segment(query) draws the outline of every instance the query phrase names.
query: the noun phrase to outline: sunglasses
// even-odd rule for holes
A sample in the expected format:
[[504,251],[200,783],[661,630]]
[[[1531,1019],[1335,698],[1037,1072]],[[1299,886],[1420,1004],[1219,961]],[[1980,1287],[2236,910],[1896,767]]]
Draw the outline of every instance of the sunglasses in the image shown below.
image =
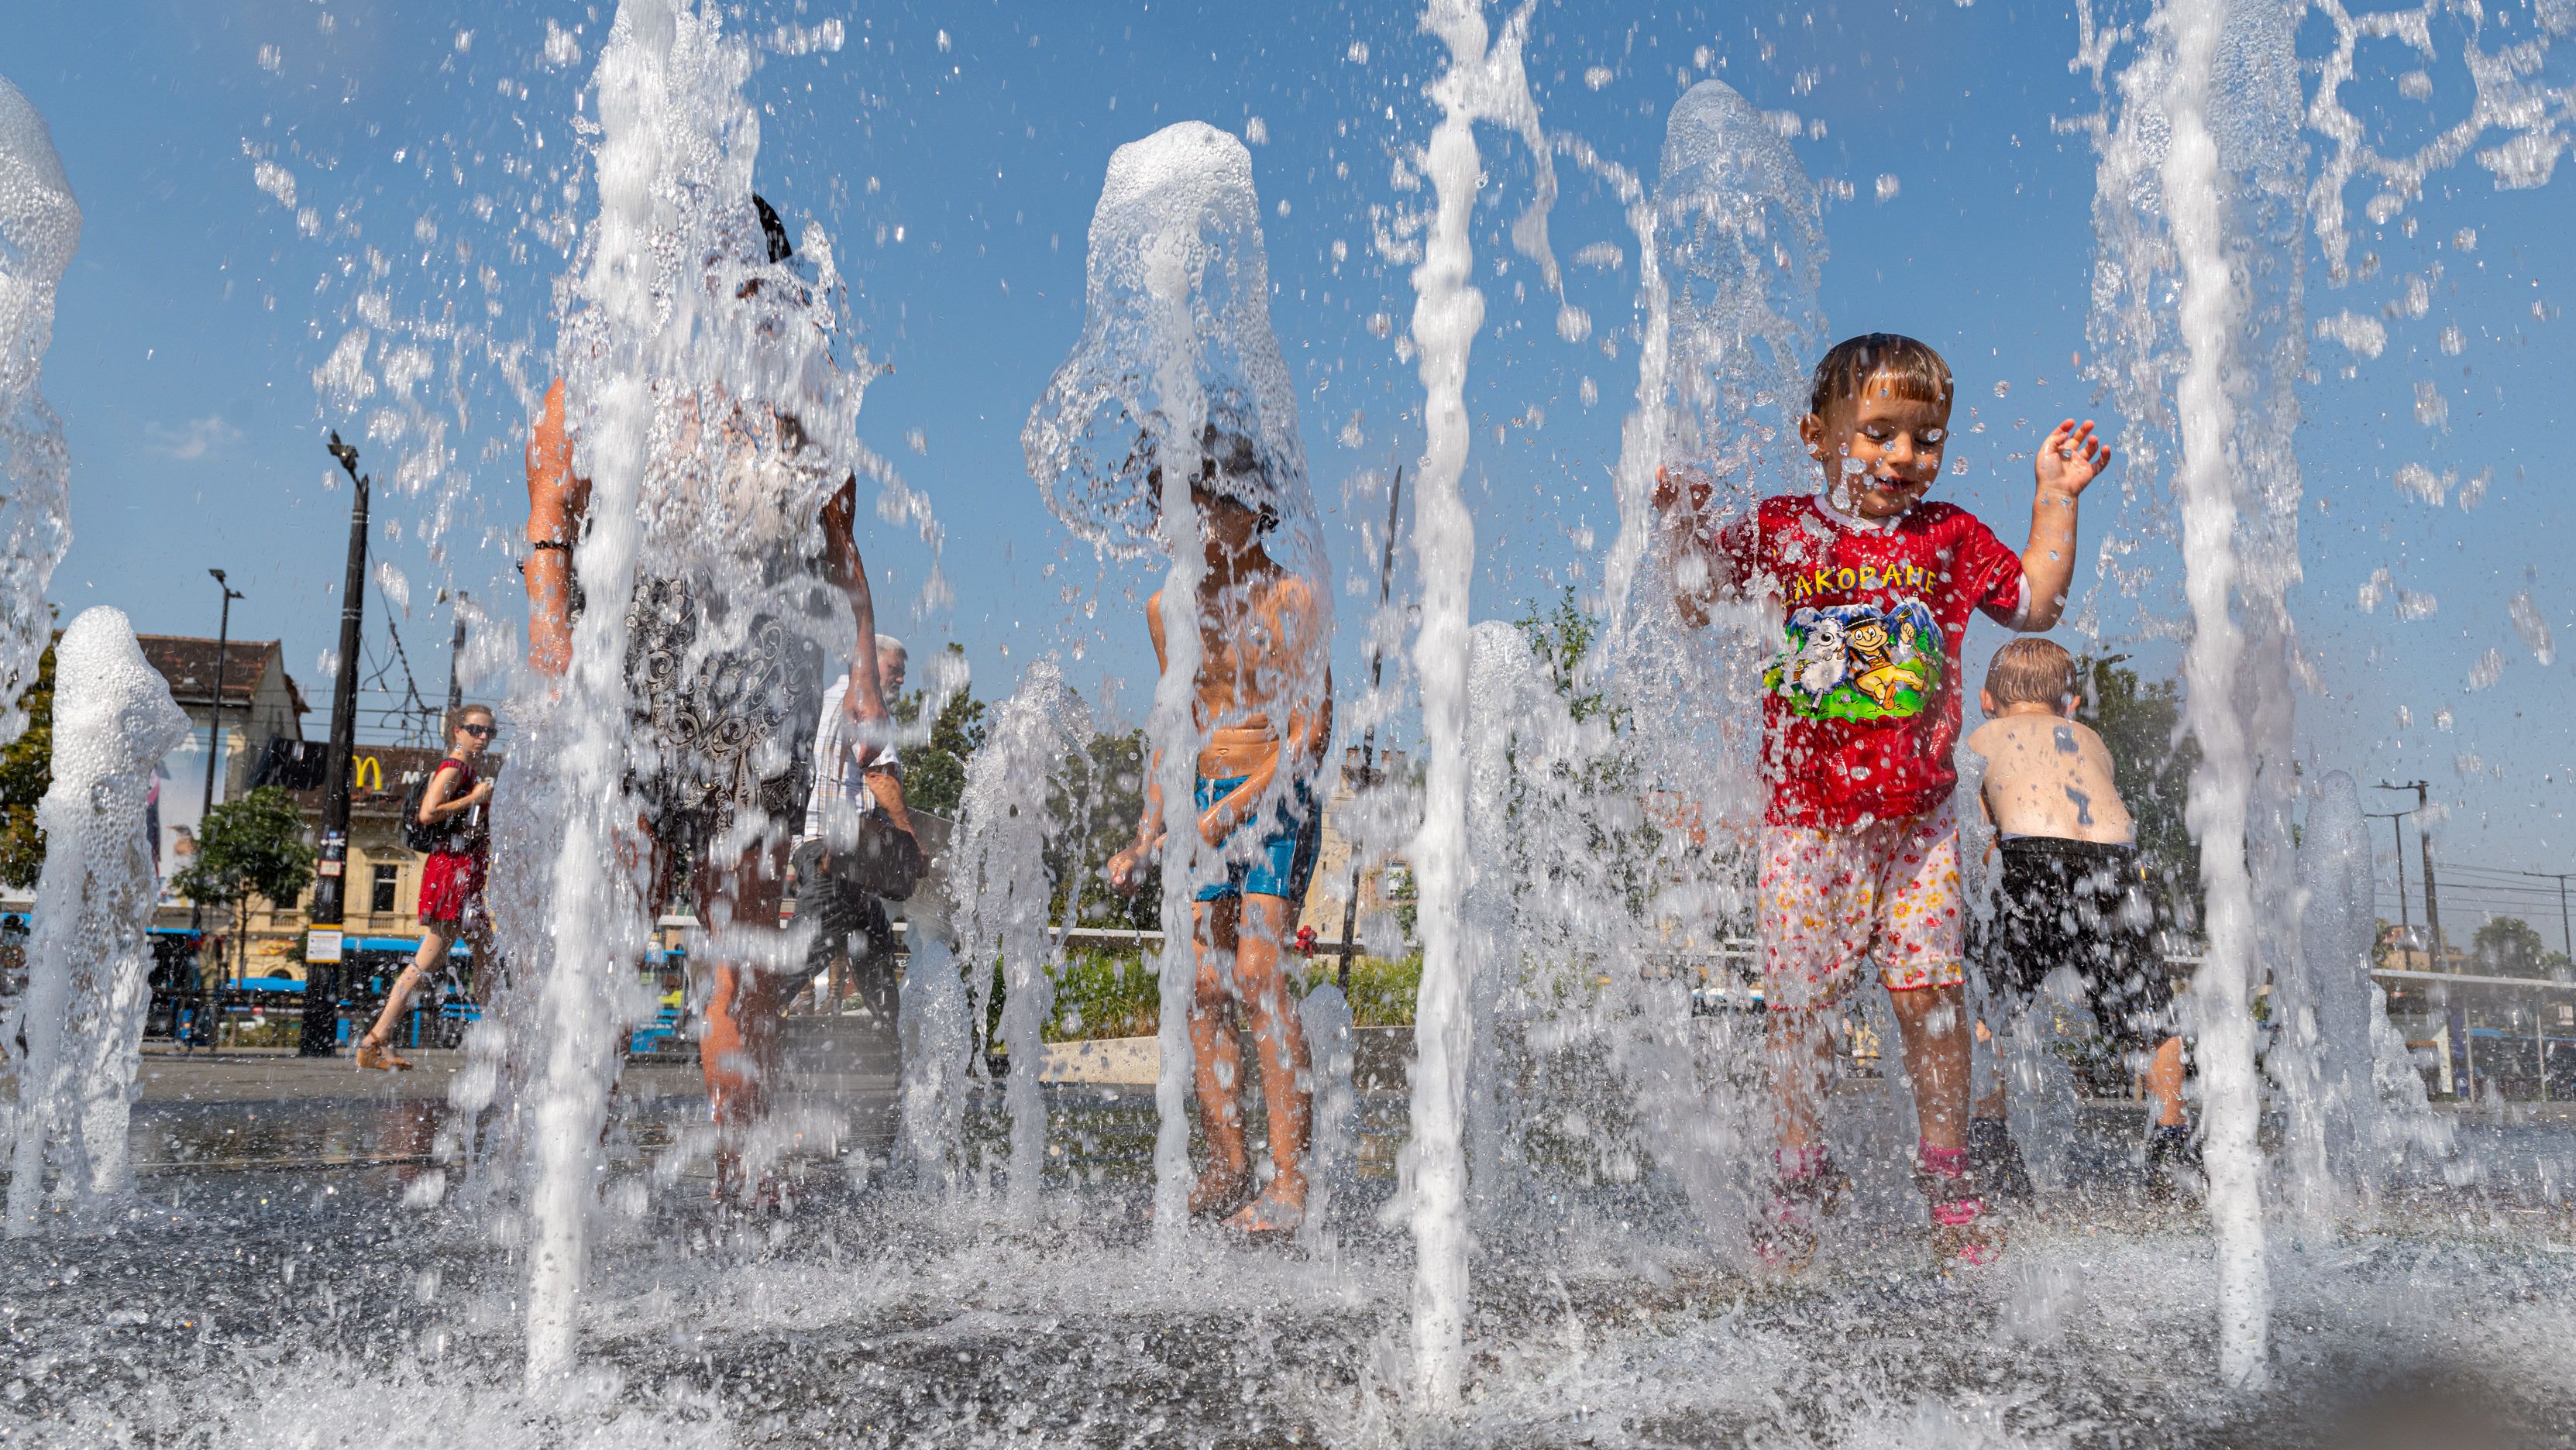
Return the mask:
[[470,724],[458,726],[459,730],[478,739],[488,739],[495,734],[495,727],[491,725],[477,725]]

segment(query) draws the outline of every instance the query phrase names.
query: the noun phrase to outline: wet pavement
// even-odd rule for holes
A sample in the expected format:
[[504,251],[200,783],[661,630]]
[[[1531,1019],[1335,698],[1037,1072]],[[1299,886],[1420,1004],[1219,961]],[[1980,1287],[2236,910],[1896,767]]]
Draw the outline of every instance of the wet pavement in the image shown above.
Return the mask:
[[1298,1243],[1253,1246],[1202,1230],[1168,1255],[1149,1245],[1145,1222],[1153,1121],[1149,1089],[1051,1087],[1048,1184],[1020,1208],[990,1166],[1001,1145],[998,1095],[979,1095],[953,1182],[912,1182],[885,1158],[882,1090],[804,1103],[817,1136],[795,1145],[789,1213],[746,1218],[708,1202],[698,1074],[686,1065],[631,1067],[609,1138],[580,1384],[533,1398],[519,1388],[519,1224],[506,1171],[435,1161],[449,1057],[395,1078],[288,1060],[147,1060],[134,1137],[142,1187],[115,1223],[0,1246],[1,1443],[43,1445],[1290,1445],[2544,1445],[2576,1442],[2576,1227],[2566,1202],[2576,1140],[2568,1112],[2462,1115],[2457,1126],[2475,1184],[2410,1186],[2370,1213],[2308,1230],[2273,1226],[2276,1344],[2272,1387],[2244,1395],[2212,1383],[2214,1274],[2195,1210],[2147,1203],[2126,1175],[2142,1121],[2133,1105],[2096,1104],[2081,1115],[2065,1188],[2019,1218],[2006,1264],[1968,1279],[1932,1272],[1913,1203],[1866,1192],[1805,1277],[1777,1284],[1738,1273],[1677,1196],[1654,1182],[1554,1182],[1489,1210],[1477,1222],[1467,1405],[1435,1426],[1405,1408],[1411,1257],[1396,1199],[1402,1098],[1366,1094],[1352,1167],[1331,1180],[1330,1226]]

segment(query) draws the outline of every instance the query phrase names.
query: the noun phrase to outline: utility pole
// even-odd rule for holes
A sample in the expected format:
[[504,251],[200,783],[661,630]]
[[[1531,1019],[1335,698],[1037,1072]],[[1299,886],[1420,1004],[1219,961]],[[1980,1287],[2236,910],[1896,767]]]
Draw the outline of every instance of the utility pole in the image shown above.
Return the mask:
[[2402,824],[2405,819],[2413,815],[2414,811],[2396,811],[2388,813],[2367,813],[2368,818],[2383,818],[2392,820],[2392,832],[2398,878],[2397,893],[2401,910],[2401,949],[2412,936],[2411,907],[2407,897],[2406,873],[2404,869]]
[[355,492],[344,585],[338,668],[325,766],[324,818],[312,907],[308,914],[307,977],[299,1056],[336,1056],[350,812],[351,778],[359,656],[361,651],[370,480],[357,471],[358,450],[342,442],[334,430],[326,447],[352,479]]
[[[2429,828],[2425,821],[2429,784],[2421,779],[2403,784],[2379,783],[2378,789],[2393,791],[2413,791],[2418,799],[2419,845],[2424,877],[2424,895],[2430,939],[2430,971],[2441,972],[2446,953],[2438,913],[2438,899]],[[2475,1098],[2465,997],[2455,997],[2437,983],[2431,994],[2436,1002],[2446,1006],[2446,1021],[2452,1055],[2456,1096],[2466,1100]]]
[[[1338,985],[1347,999],[1350,964],[1356,949],[1355,937],[1357,905],[1362,880],[1361,863],[1355,843],[1352,848],[1350,883],[1345,908],[1337,974]],[[1395,541],[1398,526],[1403,468],[1400,464],[1394,471],[1390,494],[1389,518],[1382,549],[1379,607],[1383,610],[1390,597]],[[1366,789],[1372,782],[1374,771],[1374,724],[1364,729],[1359,789]],[[1371,650],[1371,691],[1379,689],[1382,679],[1382,650],[1373,643]]]
[[2526,871],[2517,873],[2532,878],[2554,880],[2557,884],[2562,914],[2562,948],[2572,961],[2576,963],[2576,933],[2571,933],[2569,926],[2570,917],[2567,883],[2576,873],[2543,873]]
[[2419,818],[2419,848],[2424,874],[2424,898],[2427,914],[2428,930],[2431,935],[2432,970],[2443,971],[2444,947],[2439,918],[2434,867],[2430,849],[2429,825],[2423,823],[2427,804],[2428,781],[2419,780],[2402,784],[2379,783],[2379,790],[2412,791],[2417,795],[2418,805],[2414,813]]
[[[203,860],[205,826],[213,805],[218,759],[222,752],[221,719],[228,647],[229,603],[247,596],[230,588],[224,569],[209,569],[222,594],[213,689],[210,706],[206,773],[197,834],[198,860]],[[216,1044],[214,1035],[216,990],[210,983],[204,960],[203,905],[192,898],[190,924],[193,936],[202,1005],[197,1022],[198,1035],[210,1049]]]

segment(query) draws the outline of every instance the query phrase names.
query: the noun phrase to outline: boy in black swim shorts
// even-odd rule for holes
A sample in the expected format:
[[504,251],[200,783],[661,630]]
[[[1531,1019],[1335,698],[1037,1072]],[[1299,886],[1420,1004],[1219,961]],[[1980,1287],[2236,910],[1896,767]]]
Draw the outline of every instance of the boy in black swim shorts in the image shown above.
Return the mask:
[[[2062,647],[2043,639],[2021,637],[1998,650],[1979,698],[1988,721],[1963,743],[1986,760],[1980,805],[1997,830],[2000,867],[1994,920],[1982,943],[1986,980],[1998,1013],[2006,1018],[2025,1009],[2057,967],[2074,968],[2100,1030],[2143,1075],[2158,1112],[2150,1150],[2150,1183],[2169,1187],[2169,1167],[2188,1152],[2189,1131],[2182,1105],[2183,1043],[2174,1026],[2172,986],[2154,939],[2155,912],[2138,863],[2132,820],[2116,789],[2112,758],[2097,733],[2071,718],[2078,704],[2075,662]],[[1999,1076],[1974,1107],[1969,1146],[1982,1180],[2026,1194],[2028,1180],[2004,1122],[2004,1088]]]

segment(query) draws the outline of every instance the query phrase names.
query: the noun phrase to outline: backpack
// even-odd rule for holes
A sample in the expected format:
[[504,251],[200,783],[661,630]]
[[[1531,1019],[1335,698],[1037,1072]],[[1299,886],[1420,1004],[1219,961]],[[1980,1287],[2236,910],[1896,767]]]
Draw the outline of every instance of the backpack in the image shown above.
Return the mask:
[[471,773],[464,763],[448,757],[440,761],[409,786],[402,809],[400,838],[406,848],[425,853],[458,850],[466,839],[464,823],[452,817],[446,822],[434,825],[422,824],[420,813],[430,783],[443,770],[452,765]]

